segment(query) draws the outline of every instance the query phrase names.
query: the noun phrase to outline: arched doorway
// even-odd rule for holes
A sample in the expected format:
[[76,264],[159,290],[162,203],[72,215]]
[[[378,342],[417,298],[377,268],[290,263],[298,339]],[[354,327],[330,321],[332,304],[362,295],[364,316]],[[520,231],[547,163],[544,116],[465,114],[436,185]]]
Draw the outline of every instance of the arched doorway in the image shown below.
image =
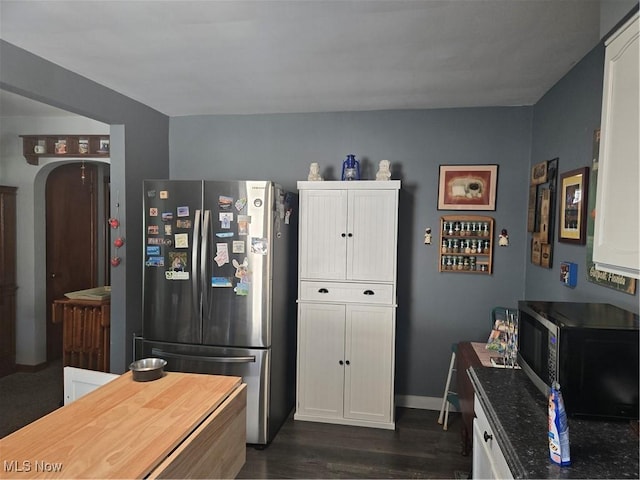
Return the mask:
[[51,323],[51,305],[55,299],[63,298],[67,292],[95,287],[102,283],[100,272],[104,273],[104,261],[108,256],[108,249],[99,235],[105,231],[107,209],[103,206],[108,204],[108,184],[103,185],[99,182],[103,176],[98,165],[87,162],[75,162],[57,166],[47,176],[45,192],[46,212],[46,317],[46,340],[47,361],[56,360],[62,356],[62,325]]

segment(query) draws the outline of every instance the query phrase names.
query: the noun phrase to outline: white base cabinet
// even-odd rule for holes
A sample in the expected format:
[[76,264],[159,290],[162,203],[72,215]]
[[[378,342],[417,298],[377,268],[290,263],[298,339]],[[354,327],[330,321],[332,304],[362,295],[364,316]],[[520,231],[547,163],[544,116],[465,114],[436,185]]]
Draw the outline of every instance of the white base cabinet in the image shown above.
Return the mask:
[[502,452],[496,440],[486,415],[476,395],[474,398],[474,412],[476,416],[473,421],[473,443],[472,466],[472,478],[477,479],[512,479],[513,477]]
[[394,307],[385,307],[362,305],[306,303],[300,303],[298,327],[298,389],[297,408],[294,418],[298,420],[310,420],[364,426],[371,426],[394,429],[393,394],[395,311]]
[[391,429],[395,428],[394,399],[396,279],[397,261],[397,229],[399,181],[327,181],[323,182],[297,182],[300,193],[300,226],[299,249],[297,383],[296,420],[314,421]]

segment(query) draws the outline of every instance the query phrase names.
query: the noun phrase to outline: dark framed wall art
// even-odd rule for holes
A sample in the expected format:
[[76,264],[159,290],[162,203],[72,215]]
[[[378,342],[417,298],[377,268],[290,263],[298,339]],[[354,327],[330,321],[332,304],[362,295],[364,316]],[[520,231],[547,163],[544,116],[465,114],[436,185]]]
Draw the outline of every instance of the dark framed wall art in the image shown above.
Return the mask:
[[578,244],[582,245],[586,243],[586,231],[587,201],[589,174],[589,167],[584,167],[561,174],[560,181],[560,190],[559,229],[558,240],[562,242]]
[[496,210],[496,197],[498,165],[441,165],[439,172],[438,210]]
[[532,169],[529,191],[529,198],[527,228],[531,234],[531,263],[546,268],[552,268],[554,231],[555,200],[557,196],[557,174],[558,158],[535,164]]

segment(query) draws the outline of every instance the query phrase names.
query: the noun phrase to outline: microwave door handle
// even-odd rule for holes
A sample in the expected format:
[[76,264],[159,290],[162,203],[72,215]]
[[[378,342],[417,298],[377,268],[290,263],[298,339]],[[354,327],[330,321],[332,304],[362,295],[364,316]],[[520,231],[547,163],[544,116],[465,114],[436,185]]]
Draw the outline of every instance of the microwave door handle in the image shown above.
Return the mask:
[[167,352],[161,350],[153,347],[152,351],[152,355],[162,358],[175,358],[189,360],[202,361],[214,363],[255,363],[257,357],[253,356],[207,356],[189,355]]
[[[199,257],[200,229],[201,218],[200,220],[200,210],[196,210],[194,220],[194,227],[192,244],[192,259],[191,272],[198,272]],[[199,287],[198,289],[199,277],[193,273],[191,276],[192,288],[192,307],[194,311],[200,311],[199,298]]]

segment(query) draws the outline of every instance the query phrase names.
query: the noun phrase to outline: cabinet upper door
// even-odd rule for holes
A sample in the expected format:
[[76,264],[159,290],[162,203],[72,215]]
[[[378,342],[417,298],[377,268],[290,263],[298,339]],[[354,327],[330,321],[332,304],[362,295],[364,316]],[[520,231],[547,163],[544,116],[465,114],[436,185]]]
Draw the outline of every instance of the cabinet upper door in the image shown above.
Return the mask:
[[299,233],[300,251],[299,260],[300,278],[314,279],[343,280],[346,276],[346,265],[345,261],[347,245],[346,239],[347,229],[347,190],[301,190],[300,195],[300,222]]
[[640,198],[638,183],[640,171],[638,135],[639,127],[639,31],[637,13],[635,18],[620,29],[610,40],[606,48],[599,165],[598,170],[593,258],[598,268],[640,278],[640,240],[639,236]]
[[396,277],[398,196],[397,190],[353,190],[349,192],[348,207],[347,250],[348,251],[346,276],[348,280],[367,281],[394,282]]

